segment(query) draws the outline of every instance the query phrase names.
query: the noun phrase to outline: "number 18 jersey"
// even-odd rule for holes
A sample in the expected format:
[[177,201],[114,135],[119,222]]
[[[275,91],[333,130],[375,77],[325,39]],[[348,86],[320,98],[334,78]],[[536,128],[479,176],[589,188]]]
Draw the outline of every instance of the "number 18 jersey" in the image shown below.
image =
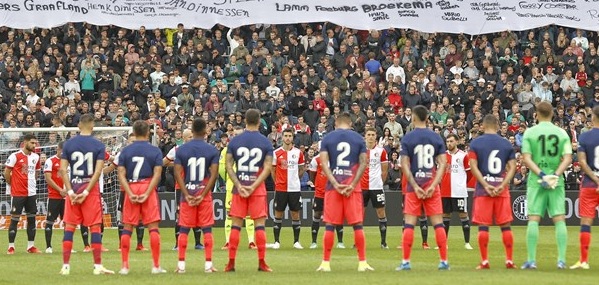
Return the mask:
[[[341,184],[350,184],[356,175],[359,167],[359,158],[361,154],[366,153],[366,145],[363,137],[351,130],[335,130],[324,137],[321,144],[321,152],[326,151],[329,156],[329,166],[337,182]],[[335,190],[330,182],[328,181],[324,191],[328,191]],[[356,188],[361,189],[360,184]],[[321,161],[321,163],[328,163],[325,161]]]
[[[476,159],[478,168],[486,181],[491,185],[496,186],[502,183],[506,174],[505,167],[510,160],[515,159],[515,152],[513,146],[504,138],[496,134],[485,134],[471,141],[469,156],[472,159]],[[477,182],[475,188],[475,197],[484,196],[488,196],[488,193],[484,189],[481,184]],[[500,197],[510,197],[509,191],[505,190],[500,193]]]
[[[267,156],[272,156],[274,150],[272,144],[267,138],[257,131],[246,131],[241,134],[234,137],[230,142],[227,149],[227,153],[232,155],[235,162],[236,170],[236,174],[241,184],[247,186],[251,185],[264,170],[264,161]],[[266,195],[266,189],[262,183],[262,186],[257,188],[252,195]],[[238,195],[238,190],[234,187],[232,192]]]
[[[446,147],[440,135],[428,129],[422,128],[417,128],[405,135],[402,140],[400,155],[403,156],[407,156],[410,160],[410,169],[415,180],[418,185],[423,188],[427,187],[434,179],[436,171],[436,158],[437,156],[446,152]],[[407,183],[406,188],[406,192],[415,192],[411,184]]]
[[[521,152],[531,154],[533,162],[538,165],[543,172],[547,174],[553,174],[556,170],[561,162],[563,154],[572,154],[572,150],[571,141],[565,130],[556,126],[549,122],[542,122],[537,125],[526,130],[523,137]],[[535,185],[539,185],[537,181],[539,177],[531,171],[528,176],[527,186]],[[558,182],[558,187],[563,187],[565,181],[561,175]]]

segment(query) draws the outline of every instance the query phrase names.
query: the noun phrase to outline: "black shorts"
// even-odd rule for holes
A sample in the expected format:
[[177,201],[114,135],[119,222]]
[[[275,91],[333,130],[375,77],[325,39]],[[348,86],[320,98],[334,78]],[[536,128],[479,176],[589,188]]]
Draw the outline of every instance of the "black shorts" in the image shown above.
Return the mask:
[[32,195],[34,196],[22,197],[12,197],[11,202],[11,215],[21,215],[24,209],[26,214],[34,214],[34,216],[37,212],[36,195]]
[[302,209],[301,192],[283,192],[275,191],[275,202],[274,207],[275,211],[281,212],[285,211],[288,205],[290,211],[298,211]]
[[383,190],[382,189],[378,189],[376,190],[363,190],[362,193],[363,199],[363,203],[364,207],[368,206],[369,201],[371,201],[373,208],[377,209],[385,207],[385,194]]
[[59,216],[62,219],[64,219],[65,199],[48,199],[47,208],[47,213],[46,220],[50,222],[55,222]]
[[313,211],[318,212],[323,212],[324,208],[324,198],[314,197],[313,200],[312,204]]
[[466,197],[458,198],[453,198],[443,197],[442,200],[443,209],[443,213],[451,213],[456,212],[463,213],[467,212],[467,199]]

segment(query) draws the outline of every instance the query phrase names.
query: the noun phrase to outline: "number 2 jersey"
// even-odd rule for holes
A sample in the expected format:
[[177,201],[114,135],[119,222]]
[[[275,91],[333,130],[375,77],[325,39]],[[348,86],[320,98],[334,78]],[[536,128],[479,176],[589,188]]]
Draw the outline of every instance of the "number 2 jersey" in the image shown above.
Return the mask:
[[[78,135],[65,142],[61,159],[64,159],[68,161],[71,172],[70,178],[73,190],[77,193],[81,193],[89,182],[96,169],[96,163],[98,160],[103,161],[105,157],[105,147],[103,143],[91,136],[86,136]],[[97,190],[97,194],[99,195],[99,185],[94,185],[90,194]]]
[[[571,141],[565,130],[556,126],[549,122],[540,122],[539,124],[526,130],[523,137],[521,154],[527,153],[532,155],[532,161],[546,174],[552,174],[555,172],[562,160],[562,156],[568,154],[572,154],[572,150]],[[529,186],[533,185],[535,186],[539,185],[538,181],[539,177],[531,171],[528,176],[527,185]],[[564,178],[560,175],[557,187],[564,187]]]
[[[446,152],[445,144],[440,135],[426,128],[417,128],[412,131],[407,133],[403,138],[401,142],[401,148],[400,155],[408,157],[410,160],[410,169],[417,184],[424,189],[433,182],[437,168],[436,161],[437,156]],[[406,192],[414,192],[413,186],[409,183],[406,183]]]
[[[229,143],[227,150],[227,154],[231,154],[235,162],[236,170],[236,174],[240,183],[245,186],[250,186],[264,170],[264,163],[266,156],[273,156],[273,147],[271,142],[263,135],[257,131],[250,131],[246,130],[241,134],[234,137]],[[251,195],[266,195],[266,189],[263,182]],[[236,187],[233,187],[233,194],[238,194]]]
[[[472,159],[476,159],[478,168],[486,181],[491,185],[496,186],[502,183],[505,178],[506,173],[505,168],[507,164],[510,160],[515,159],[515,152],[513,146],[504,138],[496,134],[483,134],[483,135],[473,140],[470,145],[470,151],[468,155]],[[488,194],[479,182],[476,182],[474,197],[484,196],[488,196]],[[500,197],[510,197],[509,191],[506,189],[500,193]]]
[[[326,151],[329,156],[329,166],[337,182],[341,184],[350,184],[356,175],[359,167],[359,158],[361,154],[366,153],[366,145],[363,137],[351,130],[339,129],[341,130],[335,130],[324,137],[321,144],[321,152]],[[335,191],[332,184],[328,181],[325,188],[325,191]],[[359,184],[354,191],[361,191],[361,186]],[[325,161],[321,161],[321,163],[328,163]]]
[[[586,155],[586,161],[591,170],[595,173],[596,176],[599,176],[599,128],[593,128],[593,129],[580,135],[578,143],[578,152],[584,152]],[[598,185],[591,179],[585,174],[582,179],[581,188],[590,188],[595,189]]]

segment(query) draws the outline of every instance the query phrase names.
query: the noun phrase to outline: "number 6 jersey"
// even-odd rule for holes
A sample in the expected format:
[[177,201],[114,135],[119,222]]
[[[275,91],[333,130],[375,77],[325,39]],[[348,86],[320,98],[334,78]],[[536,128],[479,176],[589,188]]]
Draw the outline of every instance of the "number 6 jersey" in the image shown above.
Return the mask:
[[[504,138],[495,134],[485,134],[471,141],[470,147],[469,158],[477,160],[477,165],[484,179],[491,185],[496,186],[502,183],[506,174],[505,167],[510,160],[515,159],[515,152],[513,146]],[[485,196],[489,195],[478,181],[476,182],[474,197]],[[505,190],[499,195],[502,197],[510,197],[509,191]]]

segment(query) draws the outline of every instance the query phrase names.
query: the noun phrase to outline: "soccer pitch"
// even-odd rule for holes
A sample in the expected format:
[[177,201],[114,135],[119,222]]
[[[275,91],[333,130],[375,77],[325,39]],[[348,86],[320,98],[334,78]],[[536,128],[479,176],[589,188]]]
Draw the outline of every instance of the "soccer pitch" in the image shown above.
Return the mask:
[[[302,229],[301,243],[306,249],[298,250],[292,248],[292,229],[284,226],[281,236],[281,250],[267,249],[266,261],[275,272],[269,273],[257,272],[257,252],[247,248],[247,236],[243,228],[235,273],[222,273],[228,258],[228,252],[220,249],[224,242],[223,228],[213,229],[215,244],[213,261],[219,272],[210,274],[203,273],[204,251],[193,249],[194,238],[190,235],[187,259],[187,273],[180,275],[173,273],[178,259],[177,252],[171,250],[174,244],[173,228],[161,229],[162,241],[161,264],[169,273],[160,275],[150,275],[151,255],[149,251],[141,252],[132,251],[130,258],[130,274],[126,276],[115,275],[101,276],[92,276],[92,253],[84,253],[79,231],[75,233],[74,248],[79,252],[72,254],[70,277],[58,275],[62,262],[61,244],[62,230],[55,231],[53,240],[54,254],[40,254],[34,255],[25,253],[26,241],[26,231],[21,229],[18,233],[15,254],[11,256],[1,253],[0,262],[1,269],[0,284],[99,284],[230,284],[399,284],[573,284],[596,284],[599,267],[599,246],[596,242],[591,245],[590,256],[591,270],[557,270],[556,265],[557,252],[553,227],[541,227],[537,261],[539,269],[535,271],[523,270],[506,270],[504,266],[504,252],[499,228],[491,228],[489,250],[491,270],[478,271],[474,269],[480,261],[477,243],[477,229],[473,226],[471,243],[475,250],[464,250],[462,230],[459,226],[453,226],[450,231],[449,242],[449,260],[452,270],[440,272],[436,269],[438,262],[437,250],[423,250],[420,245],[421,240],[419,229],[415,230],[415,246],[412,255],[412,270],[408,272],[396,272],[395,267],[400,263],[402,251],[395,248],[400,242],[400,227],[390,227],[388,231],[389,251],[379,248],[379,233],[377,227],[365,227],[368,263],[375,268],[374,272],[357,272],[357,258],[355,250],[351,249],[353,235],[351,227],[346,227],[344,240],[347,249],[334,249],[331,262],[332,272],[315,272],[322,258],[322,237],[324,226],[319,232],[319,249],[307,249],[310,244],[310,230],[307,226]],[[103,263],[108,269],[119,271],[121,263],[116,230],[110,229],[105,232],[104,245],[111,250],[103,254]],[[519,266],[526,260],[525,227],[514,227],[514,261]],[[569,227],[568,265],[575,263],[579,256],[578,227]],[[44,231],[38,230],[35,245],[41,250],[45,250]],[[1,245],[7,247],[7,232],[2,230]],[[429,244],[434,247],[434,231],[429,230]],[[149,248],[149,236],[146,231],[144,245]],[[272,241],[272,229],[267,229],[268,240]],[[132,248],[136,243],[135,232],[132,237]]]

